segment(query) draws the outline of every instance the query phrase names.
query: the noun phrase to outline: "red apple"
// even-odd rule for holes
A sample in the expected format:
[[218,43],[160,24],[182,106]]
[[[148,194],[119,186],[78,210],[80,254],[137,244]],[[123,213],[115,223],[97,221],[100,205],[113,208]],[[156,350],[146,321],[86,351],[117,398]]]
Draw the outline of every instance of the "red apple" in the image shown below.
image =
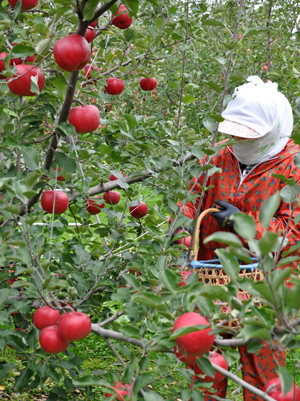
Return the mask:
[[[22,0],[22,2],[21,11],[25,11],[34,8],[38,4],[38,0]],[[18,0],[8,0],[8,2],[13,9],[14,9],[16,4]]]
[[279,376],[268,381],[264,387],[263,390],[265,393],[268,389],[268,388],[274,385],[275,387],[271,389],[268,393],[268,395],[278,401],[299,401],[300,399],[300,390],[298,386],[294,383],[293,382],[292,390],[288,392],[285,396],[282,395],[282,391]]
[[[193,365],[193,367],[196,376],[199,381],[217,383],[224,379],[223,375],[216,371],[215,372],[215,378],[205,375],[204,378],[199,377],[196,375],[204,375],[204,373],[198,365],[196,361]],[[210,356],[210,362],[228,371],[228,365],[223,355],[219,353],[216,352]]]
[[58,322],[61,317],[60,312],[48,306],[44,306],[39,308],[35,311],[35,312],[33,316],[33,322],[35,326],[38,330],[42,330],[44,328],[49,326],[53,326]]
[[[68,197],[64,192],[60,191],[46,190],[43,194],[41,198],[41,205],[44,211],[51,213],[53,212],[53,203],[54,205],[54,214],[61,214],[65,212],[67,210],[69,202]],[[55,200],[54,202],[54,198],[55,196]]]
[[[66,181],[64,177],[61,175],[59,177],[58,175],[56,179],[59,181],[61,181],[65,182]],[[61,167],[58,167],[58,170],[61,170]],[[56,171],[56,169],[54,169],[51,171]]]
[[263,70],[266,70],[264,71],[268,70],[268,66],[266,65],[264,65],[263,68]]
[[91,50],[89,45],[86,39],[78,34],[71,34],[68,36],[60,39],[56,42],[54,46],[53,53],[56,63],[64,70],[71,72],[76,71],[81,69],[89,62],[91,54]]
[[87,28],[86,32],[85,37],[88,43],[90,43],[95,39],[96,35],[96,31],[92,29]]
[[121,29],[127,29],[132,23],[132,17],[129,18],[128,11],[124,4],[119,7],[119,8],[112,21],[112,24]]
[[120,193],[116,191],[109,191],[104,193],[103,198],[107,204],[115,205],[119,203],[120,199]]
[[106,79],[107,85],[105,88],[106,92],[111,95],[118,95],[122,93],[124,89],[124,83],[121,79],[115,78],[108,78]]
[[89,25],[95,28],[97,24],[98,20],[98,19],[94,21]]
[[142,77],[140,81],[140,86],[142,90],[147,91],[151,91],[155,89],[157,85],[157,81],[156,78],[146,78]]
[[[176,244],[183,244],[187,247],[189,247],[191,242],[191,236],[187,236],[189,237],[182,238],[176,241]],[[181,229],[179,230],[178,230],[176,234],[183,232],[184,232],[186,231]]]
[[[114,181],[119,179],[114,175],[113,176],[112,172],[109,178],[110,181]],[[121,174],[124,176],[122,177],[126,177],[126,175],[121,172]]]
[[[33,69],[31,65],[21,64],[14,67],[18,70],[16,74],[14,74],[12,78],[6,78],[10,91],[14,94],[21,96],[33,96],[37,94],[31,91],[31,77],[38,76],[38,86],[40,93],[44,86],[45,82],[45,78],[43,73],[39,66],[35,66]],[[15,78],[20,75],[22,75],[18,78]]]
[[214,334],[210,334],[211,328],[208,322],[203,316],[198,313],[194,312],[187,312],[180,316],[176,321],[173,328],[173,332],[180,328],[198,325],[207,325],[209,328],[205,329],[186,334],[175,339],[176,343],[180,349],[189,355],[196,356],[201,356],[210,350],[214,342],[215,338]]
[[58,324],[58,329],[62,337],[69,341],[76,341],[84,338],[88,336],[91,330],[91,321],[88,315],[84,313],[78,312],[68,312],[63,315],[60,320]]
[[[3,53],[0,53],[0,72],[3,71],[5,71],[4,60],[7,55],[9,54],[5,52],[1,52]],[[0,79],[6,79],[6,77],[2,75],[0,75]]]
[[134,218],[140,218],[144,217],[147,213],[148,211],[148,207],[146,203],[141,201],[138,205],[129,207],[130,213]]
[[89,133],[95,131],[100,123],[100,113],[97,107],[93,105],[86,105],[84,106],[79,106],[72,108],[70,112],[68,117],[69,123],[75,127],[76,132],[82,134]]
[[185,271],[181,271],[180,274],[183,278],[183,281],[181,282],[179,282],[179,286],[181,287],[186,285],[186,280],[189,275],[193,273],[191,272]]
[[35,57],[36,56],[32,55],[28,57],[27,56],[26,63],[34,63],[35,61]]
[[[115,381],[115,386],[110,387],[115,390],[115,394],[117,395],[117,400],[122,401],[124,401],[124,396],[129,394],[130,389],[131,391],[132,385],[133,384],[128,385],[128,384],[119,383]],[[114,394],[106,393],[105,396],[107,398],[112,396]]]
[[90,64],[87,64],[84,68],[84,75],[88,78],[86,79],[90,79],[92,78],[91,75],[93,71],[98,71],[99,75],[101,73],[102,69],[102,67],[99,67],[99,68]]
[[[105,207],[105,203],[100,203],[100,201],[98,202],[90,198],[86,203],[86,208],[89,213],[93,215],[95,215],[101,212],[101,208],[103,208]],[[99,196],[95,196],[94,199],[99,199],[99,198],[103,199]]]
[[196,358],[197,357],[182,353],[182,351],[176,346],[174,346],[174,352],[177,358],[182,362],[186,364],[193,365],[195,362],[196,364]]
[[65,351],[68,347],[70,342],[62,337],[58,329],[58,326],[49,326],[44,328],[41,332],[39,336],[39,342],[41,346],[41,347],[45,352],[55,354]]

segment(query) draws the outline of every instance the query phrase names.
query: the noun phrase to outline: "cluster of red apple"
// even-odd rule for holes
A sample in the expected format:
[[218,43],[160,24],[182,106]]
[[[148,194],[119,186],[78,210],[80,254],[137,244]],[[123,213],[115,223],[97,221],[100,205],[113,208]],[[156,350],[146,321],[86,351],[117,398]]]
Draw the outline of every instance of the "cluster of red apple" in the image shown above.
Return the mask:
[[[180,361],[192,367],[195,373],[195,376],[199,381],[217,383],[224,379],[223,375],[215,371],[215,376],[211,377],[205,374],[197,364],[197,357],[202,357],[205,353],[210,351],[214,343],[215,337],[211,332],[211,327],[205,318],[198,313],[194,312],[189,312],[180,316],[176,321],[173,327],[173,332],[181,328],[199,325],[208,325],[207,329],[192,332],[176,338],[175,342],[177,346],[174,347],[174,353]],[[263,389],[264,393],[268,391],[268,395],[278,401],[287,401],[300,400],[300,388],[294,383],[291,391],[284,396],[283,397],[280,381],[278,377],[268,381]],[[228,365],[223,355],[217,352],[210,353],[210,362],[228,371]]]
[[69,312],[65,313],[61,316],[59,311],[48,306],[44,306],[37,309],[33,316],[33,322],[36,328],[41,331],[39,337],[39,342],[43,350],[48,353],[56,354],[65,351],[68,347],[71,341],[76,341],[84,338],[88,336],[91,330],[91,320],[85,313],[77,312]]
[[[41,205],[43,210],[49,213],[60,214],[64,213],[67,210],[69,203],[68,197],[66,193],[62,191],[47,190],[42,194],[41,199]],[[101,209],[105,208],[105,203],[112,205],[115,205],[119,203],[121,196],[118,191],[109,191],[104,193],[103,198],[100,196],[96,196],[93,198],[89,198],[86,203],[86,209],[91,215],[95,215],[101,212]],[[141,218],[145,216],[148,212],[148,207],[146,203],[142,201],[138,205],[129,207],[129,211],[133,218]],[[119,179],[115,175],[111,174],[110,177],[110,181],[114,181]],[[60,181],[66,181],[62,175],[56,178]],[[105,202],[100,202],[94,199],[100,199],[104,199]],[[126,174],[121,173],[125,178]]]
[[[214,343],[215,337],[211,332],[211,327],[206,319],[198,313],[194,312],[189,312],[180,316],[176,321],[173,327],[173,332],[181,328],[190,326],[201,325],[205,325],[209,327],[203,330],[192,332],[176,338],[175,340],[177,347],[175,345],[174,350],[175,354],[179,359],[180,361],[193,367],[197,379],[204,382],[211,382],[216,383],[223,380],[224,376],[217,372],[215,372],[215,377],[206,376],[197,363],[197,357],[201,357],[206,353],[210,351]],[[222,354],[215,352],[210,355],[210,361],[228,371],[228,365]]]

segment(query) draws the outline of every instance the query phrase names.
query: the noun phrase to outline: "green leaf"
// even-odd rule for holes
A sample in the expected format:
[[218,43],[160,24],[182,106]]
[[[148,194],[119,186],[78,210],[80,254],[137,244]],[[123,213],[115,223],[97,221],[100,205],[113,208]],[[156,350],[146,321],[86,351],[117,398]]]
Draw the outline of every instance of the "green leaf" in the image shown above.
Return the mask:
[[195,325],[193,326],[188,326],[182,327],[176,330],[170,335],[169,340],[173,340],[186,334],[192,333],[193,332],[203,330],[210,328],[210,325]]
[[149,383],[155,380],[155,376],[151,373],[144,373],[140,375],[135,382],[133,388],[134,393],[137,393],[140,389],[144,387]]
[[299,298],[300,285],[291,287],[287,294],[286,305],[291,308],[296,309],[298,310],[300,306],[300,296]]
[[137,362],[136,358],[135,360],[134,358],[127,366],[125,371],[123,375],[123,380],[126,384],[130,384],[132,381],[132,379]]
[[294,163],[300,170],[300,152],[299,152],[295,154],[294,157]]
[[217,242],[224,243],[222,244],[228,245],[235,246],[242,249],[243,245],[242,243],[239,239],[235,234],[228,232],[216,232],[204,239],[203,243],[206,244],[212,241]]
[[293,378],[291,374],[287,368],[283,366],[277,365],[276,368],[276,370],[280,379],[281,388],[282,390],[282,395],[284,398],[286,394],[292,390],[293,380]]
[[110,154],[113,150],[112,148],[104,144],[102,144],[96,148],[97,152],[98,152],[103,155],[108,154]]
[[284,202],[289,203],[287,204],[295,202],[300,193],[300,189],[298,185],[294,185],[293,187],[287,186],[283,187],[280,192],[280,195],[283,201]]
[[168,269],[164,269],[159,272],[159,278],[164,285],[170,290],[172,291],[176,291],[178,288],[178,281],[177,277],[173,272]]
[[209,359],[205,357],[198,358],[197,356],[197,365],[200,367],[204,374],[208,375],[209,376],[214,378],[215,376],[215,371]]
[[12,291],[11,289],[1,289],[0,292],[0,306],[2,306],[4,302],[8,299],[8,297]]
[[272,218],[278,209],[280,204],[280,196],[279,192],[277,192],[273,195],[272,195],[266,199],[260,209],[259,214],[259,220],[261,224],[265,229],[269,228],[271,218]]
[[277,242],[278,234],[274,232],[270,231],[265,233],[264,233],[263,237],[259,240],[258,245],[262,253],[262,255],[267,255],[272,249]]
[[193,390],[192,395],[191,401],[203,401],[205,400],[203,394],[202,395],[201,391],[197,390]]
[[42,40],[38,42],[35,48],[35,53],[36,51],[37,55],[35,58],[37,63],[38,62],[41,61],[43,57],[47,55],[49,51],[52,39],[50,38],[45,38],[47,39],[42,39]]
[[123,274],[122,276],[128,284],[135,289],[139,290],[140,289],[140,285],[138,281],[136,279],[132,274]]
[[219,85],[212,81],[204,81],[206,84],[210,86],[210,87],[218,92],[221,92],[221,87],[220,89]]
[[11,52],[11,57],[14,58],[20,58],[33,55],[34,53],[35,55],[35,49],[30,46],[21,44],[18,44],[14,46]]
[[193,96],[191,95],[187,95],[183,97],[182,102],[186,104],[192,103],[197,99]]
[[36,95],[40,94],[40,92],[38,84],[38,79],[39,79],[38,75],[34,75],[36,76],[32,76],[30,77],[31,81],[31,85],[30,88],[31,92],[35,94]]
[[94,376],[90,375],[85,375],[87,376],[80,377],[73,380],[73,384],[76,386],[101,386],[110,387],[110,384],[107,382]]
[[216,299],[226,302],[228,299],[228,294],[225,288],[227,288],[220,285],[212,285],[206,284],[208,285],[203,286],[201,290],[201,296],[206,296],[204,297],[212,299],[214,300],[218,300]]
[[252,216],[239,212],[237,212],[232,215],[231,219],[234,220],[234,231],[242,237],[248,240],[253,239],[256,235],[256,225],[254,220]]
[[147,401],[163,401],[163,399],[157,392],[153,391],[148,391],[144,393],[144,400]]
[[287,178],[282,174],[272,174],[271,176],[279,179],[284,182],[288,185],[291,186],[295,185],[296,182],[294,178],[293,177],[289,179]]
[[293,270],[292,268],[286,268],[282,270],[278,269],[272,274],[272,288],[274,292],[277,292],[279,288],[286,280],[292,274]]
[[165,20],[166,19],[161,17],[157,19],[155,23],[156,27],[159,29],[162,27],[165,21]]
[[22,4],[22,0],[18,0],[14,8],[13,19],[15,20],[18,16],[21,10]]
[[136,15],[138,10],[139,2],[138,0],[124,0],[123,2],[131,13],[135,15]]
[[264,328],[259,328],[261,327],[252,324],[248,324],[248,325],[241,329],[238,335],[238,337],[243,339],[246,342],[252,338],[258,338],[262,340],[265,339],[271,339],[271,334],[269,330]]
[[288,257],[281,259],[277,266],[278,267],[285,266],[283,265],[289,264],[295,262],[295,261],[300,259],[300,256],[292,256]]
[[138,292],[140,293],[134,295],[131,299],[132,303],[139,303],[155,308],[159,310],[163,310],[163,311],[167,310],[166,306],[163,302],[163,301],[162,297],[157,295],[144,292]]
[[26,166],[34,170],[39,169],[39,153],[37,149],[36,149],[32,146],[22,146],[21,150]]
[[269,28],[268,28],[264,26],[259,26],[261,27],[252,28],[248,29],[244,32],[243,37],[245,38],[252,35],[257,35],[261,33],[264,33],[269,31]]
[[126,337],[131,338],[141,339],[141,335],[139,329],[130,325],[122,325],[120,328],[121,333]]
[[60,167],[67,172],[72,174],[73,173],[76,171],[76,164],[75,160],[69,157],[63,153],[61,152],[53,151],[54,157],[55,158],[56,158],[59,168]]
[[239,262],[237,260],[233,255],[222,248],[220,248],[215,251],[218,256],[223,267],[226,273],[226,274],[230,276],[232,280],[236,281],[238,279],[238,275],[240,270]]
[[12,363],[6,363],[0,362],[0,381],[1,381],[6,377],[8,373],[15,365]]
[[211,19],[208,18],[203,21],[202,20],[202,25],[211,26],[220,26],[225,27],[224,23],[223,22],[218,20],[212,19]]
[[138,123],[135,116],[132,114],[125,114],[124,116],[129,126],[130,131],[135,128],[138,124]]
[[94,16],[97,6],[99,2],[99,0],[89,0],[89,1],[85,3],[84,9],[83,12],[84,20],[91,20]]

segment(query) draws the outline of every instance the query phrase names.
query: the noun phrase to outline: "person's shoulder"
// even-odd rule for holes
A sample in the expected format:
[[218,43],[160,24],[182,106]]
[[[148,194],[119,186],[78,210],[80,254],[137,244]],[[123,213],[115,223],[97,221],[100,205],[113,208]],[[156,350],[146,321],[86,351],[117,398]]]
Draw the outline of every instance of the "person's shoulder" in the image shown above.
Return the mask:
[[230,152],[228,145],[227,147],[227,142],[229,142],[229,139],[226,139],[216,143],[214,146],[220,148],[219,153],[214,157],[220,157],[228,155]]
[[287,144],[284,149],[283,149],[281,153],[281,157],[284,158],[292,157],[297,153],[300,151],[299,145],[297,144],[290,138],[287,143]]

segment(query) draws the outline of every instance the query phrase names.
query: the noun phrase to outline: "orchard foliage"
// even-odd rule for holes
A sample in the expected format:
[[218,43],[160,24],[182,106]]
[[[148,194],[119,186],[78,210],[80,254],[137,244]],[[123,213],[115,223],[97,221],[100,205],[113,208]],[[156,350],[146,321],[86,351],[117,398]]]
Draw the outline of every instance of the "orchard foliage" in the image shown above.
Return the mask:
[[[300,144],[299,116],[300,112],[298,47],[299,35],[297,26],[300,7],[296,1],[225,1],[127,0],[123,2],[133,20],[129,28],[121,29],[111,23],[120,5],[114,0],[105,3],[97,0],[40,0],[35,8],[21,11],[21,0],[13,7],[6,1],[0,2],[0,115],[1,266],[0,281],[0,348],[3,352],[9,344],[21,358],[22,371],[15,379],[15,390],[21,392],[40,387],[50,378],[56,385],[48,399],[76,400],[75,387],[89,400],[122,389],[132,400],[161,401],[162,396],[146,387],[164,375],[171,383],[176,372],[191,384],[191,374],[172,352],[157,356],[155,374],[148,369],[149,362],[148,351],[173,351],[176,337],[190,332],[172,333],[174,323],[182,313],[194,311],[196,305],[211,324],[215,337],[215,346],[220,348],[229,366],[233,364],[236,354],[221,337],[217,321],[238,318],[243,327],[237,336],[239,344],[249,342],[252,351],[260,347],[259,338],[291,350],[300,347],[297,339],[300,281],[289,269],[273,271],[273,266],[297,261],[298,244],[289,253],[279,254],[285,243],[286,233],[267,232],[270,220],[277,210],[280,198],[292,208],[299,202],[299,187],[295,181],[279,177],[286,185],[280,194],[272,197],[261,208],[261,224],[267,230],[261,241],[255,241],[255,222],[241,213],[236,217],[235,230],[240,236],[221,233],[212,238],[226,247],[218,252],[224,268],[232,281],[226,286],[210,286],[199,282],[196,274],[188,275],[183,286],[179,268],[186,266],[183,251],[188,249],[182,244],[171,245],[170,232],[183,225],[190,229],[194,223],[180,213],[177,202],[193,201],[197,195],[189,193],[189,182],[195,176],[215,174],[216,170],[209,162],[209,158],[217,153],[222,145],[213,146],[224,138],[217,133],[217,124],[234,88],[243,83],[250,74],[278,82],[279,88],[292,103],[295,119],[293,140]],[[33,324],[34,309],[46,305],[64,313],[76,310],[89,316],[92,322],[91,336],[102,336],[113,351],[120,366],[88,375],[81,369],[82,359],[76,356],[76,343],[72,343],[61,355],[50,355],[42,350],[38,341],[39,332]],[[97,32],[89,46],[91,51],[90,70],[59,67],[55,60],[55,44],[74,32],[84,37],[87,29]],[[95,105],[100,113],[100,122],[93,131],[76,130],[68,119],[71,108]],[[239,280],[236,256],[248,264],[251,260],[249,255],[258,257],[261,270],[269,275],[267,280],[256,284],[249,280]],[[20,64],[40,68],[46,78],[43,86],[41,76],[31,76],[29,93],[9,91],[9,85],[18,83],[13,78]],[[41,198],[44,191],[63,192],[68,195],[68,208],[61,214],[54,214],[54,208],[42,209]],[[277,367],[285,394],[292,389],[292,377],[288,369]],[[187,387],[176,398],[202,400],[201,391]],[[253,299],[239,300],[237,296],[240,287],[261,300],[263,306],[258,308]],[[2,361],[0,365],[0,381],[12,374],[14,364]],[[122,80],[125,90],[106,91],[110,77]],[[214,370],[207,354],[200,368],[208,376],[213,376]],[[143,90],[142,78],[156,78],[157,85],[153,91]],[[118,191],[121,196],[117,203],[101,199],[107,191]],[[232,310],[231,316],[220,311],[215,301],[228,303]],[[149,208],[142,218],[134,211],[143,201]],[[99,214],[90,214],[88,208],[94,202],[100,205]],[[109,305],[114,301],[120,311],[115,316]],[[288,292],[284,283],[290,277],[294,287]],[[207,164],[202,167],[196,162],[208,155]],[[251,252],[243,247],[240,237],[248,241]],[[140,349],[134,357],[127,343]],[[168,220],[171,212],[174,218],[169,231]],[[295,163],[300,169],[300,156],[295,155]],[[73,52],[67,47],[60,55]],[[178,233],[174,241],[187,235]]]

